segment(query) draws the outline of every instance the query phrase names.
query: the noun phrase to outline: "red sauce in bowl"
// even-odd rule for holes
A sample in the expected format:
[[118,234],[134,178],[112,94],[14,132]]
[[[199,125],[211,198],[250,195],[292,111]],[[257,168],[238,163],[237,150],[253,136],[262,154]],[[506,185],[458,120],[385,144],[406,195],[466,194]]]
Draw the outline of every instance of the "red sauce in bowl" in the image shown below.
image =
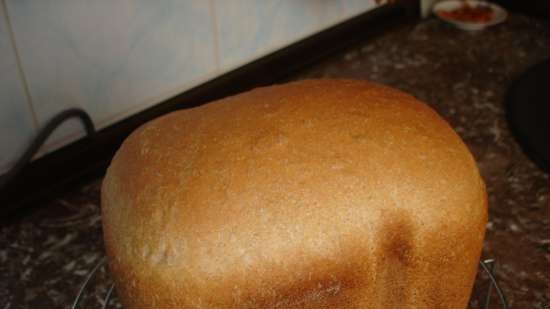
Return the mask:
[[494,13],[492,8],[490,6],[482,5],[475,5],[475,6],[465,3],[462,6],[456,9],[448,11],[446,10],[441,10],[437,11],[438,15],[443,18],[454,20],[462,22],[479,23],[484,23],[489,22],[492,18]]

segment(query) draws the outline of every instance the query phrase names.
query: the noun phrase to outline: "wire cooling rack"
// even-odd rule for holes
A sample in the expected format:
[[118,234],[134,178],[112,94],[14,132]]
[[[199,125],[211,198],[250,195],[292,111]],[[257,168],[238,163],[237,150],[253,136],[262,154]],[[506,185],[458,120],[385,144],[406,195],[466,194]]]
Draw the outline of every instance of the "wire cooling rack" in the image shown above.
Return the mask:
[[[101,308],[103,309],[122,308],[116,297],[115,286],[107,271],[106,263],[106,259],[102,258],[98,264],[87,274],[82,284],[70,309],[85,308]],[[476,308],[482,308],[486,309],[490,308],[492,302],[498,299],[498,307],[492,307],[494,308],[509,309],[508,303],[504,294],[498,283],[495,272],[495,266],[496,264],[494,259],[486,259],[480,261],[480,270],[477,276],[484,276],[486,281],[484,296],[475,300],[470,300],[470,308],[474,302]],[[474,292],[479,293],[483,287],[477,286]]]

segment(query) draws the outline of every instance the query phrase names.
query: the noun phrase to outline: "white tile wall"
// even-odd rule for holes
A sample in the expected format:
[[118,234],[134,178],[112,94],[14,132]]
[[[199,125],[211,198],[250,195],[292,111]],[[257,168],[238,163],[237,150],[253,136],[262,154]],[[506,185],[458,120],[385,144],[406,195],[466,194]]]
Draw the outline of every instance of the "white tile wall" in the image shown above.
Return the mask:
[[[191,88],[205,81],[377,6],[373,0],[131,0],[0,0],[5,2],[28,91],[29,106],[15,59],[4,22],[0,26],[0,91],[3,103],[0,107],[0,148],[0,167],[12,158],[35,131],[36,127],[41,127],[55,114],[69,107],[80,107],[89,112],[98,128],[106,126]],[[48,141],[43,153],[57,148],[82,136],[84,131],[76,120],[61,126]]]
[[235,1],[213,0],[218,34],[220,63],[222,70],[230,70],[290,44],[319,31],[376,6],[373,0],[360,1],[354,0],[272,0],[268,1],[246,0]]
[[[23,68],[26,74],[33,103],[41,125],[61,110],[71,107],[81,107],[89,112],[97,126],[101,127],[141,110],[199,83],[212,76],[216,69],[213,32],[208,1],[165,0],[161,1],[133,0],[7,0],[7,6],[12,22]],[[76,121],[71,125],[63,125],[49,141],[50,147],[77,137],[84,132]]]
[[[376,7],[380,4],[377,4],[375,0],[346,0],[342,1],[343,7],[344,5],[345,16],[354,16],[371,9]],[[388,0],[384,0],[379,3],[384,3]]]
[[0,5],[0,173],[6,171],[13,160],[14,160],[20,155],[30,138],[35,132],[35,126],[29,104],[25,95],[24,88],[18,68],[14,48],[11,41],[6,17],[3,6]]

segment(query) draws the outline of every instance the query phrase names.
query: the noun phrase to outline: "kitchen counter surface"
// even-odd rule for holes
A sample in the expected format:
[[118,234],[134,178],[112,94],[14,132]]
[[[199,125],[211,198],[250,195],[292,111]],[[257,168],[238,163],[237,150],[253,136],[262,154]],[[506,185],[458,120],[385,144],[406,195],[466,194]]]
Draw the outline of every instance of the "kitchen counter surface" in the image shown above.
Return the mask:
[[[503,102],[507,88],[511,82],[530,66],[550,56],[550,23],[513,14],[506,23],[478,32],[465,32],[457,30],[433,18],[395,27],[379,36],[361,42],[295,75],[291,79],[327,77],[339,77],[374,80],[407,91],[430,105],[447,119],[473,152],[488,187],[490,214],[483,258],[497,258],[497,276],[513,308],[550,308],[550,177],[539,169],[524,155],[512,136],[506,123]],[[39,207],[32,213],[0,228],[0,309],[29,308],[67,308],[74,299],[86,275],[104,258],[99,203],[101,179],[98,179]],[[82,308],[96,308],[109,284],[105,268],[101,267],[89,290],[84,291],[88,301]],[[479,276],[470,307],[478,308],[487,284],[483,276]]]

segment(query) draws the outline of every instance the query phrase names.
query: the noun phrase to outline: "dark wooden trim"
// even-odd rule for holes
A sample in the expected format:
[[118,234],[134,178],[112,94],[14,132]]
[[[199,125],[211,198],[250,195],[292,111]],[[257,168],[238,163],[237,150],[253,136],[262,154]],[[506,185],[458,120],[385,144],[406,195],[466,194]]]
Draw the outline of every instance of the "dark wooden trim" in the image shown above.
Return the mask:
[[386,31],[399,23],[417,16],[418,1],[401,1],[399,5],[384,5],[312,36],[262,58],[167,100],[129,118],[101,130],[95,137],[82,139],[43,157],[33,162],[21,172],[20,176],[0,193],[0,217],[6,219],[8,215],[16,213],[21,214],[23,210],[37,206],[82,182],[103,174],[113,155],[125,138],[140,125],[154,118],[175,110],[193,107],[256,87],[281,81],[300,70],[315,63],[321,59],[356,42],[360,42]]

